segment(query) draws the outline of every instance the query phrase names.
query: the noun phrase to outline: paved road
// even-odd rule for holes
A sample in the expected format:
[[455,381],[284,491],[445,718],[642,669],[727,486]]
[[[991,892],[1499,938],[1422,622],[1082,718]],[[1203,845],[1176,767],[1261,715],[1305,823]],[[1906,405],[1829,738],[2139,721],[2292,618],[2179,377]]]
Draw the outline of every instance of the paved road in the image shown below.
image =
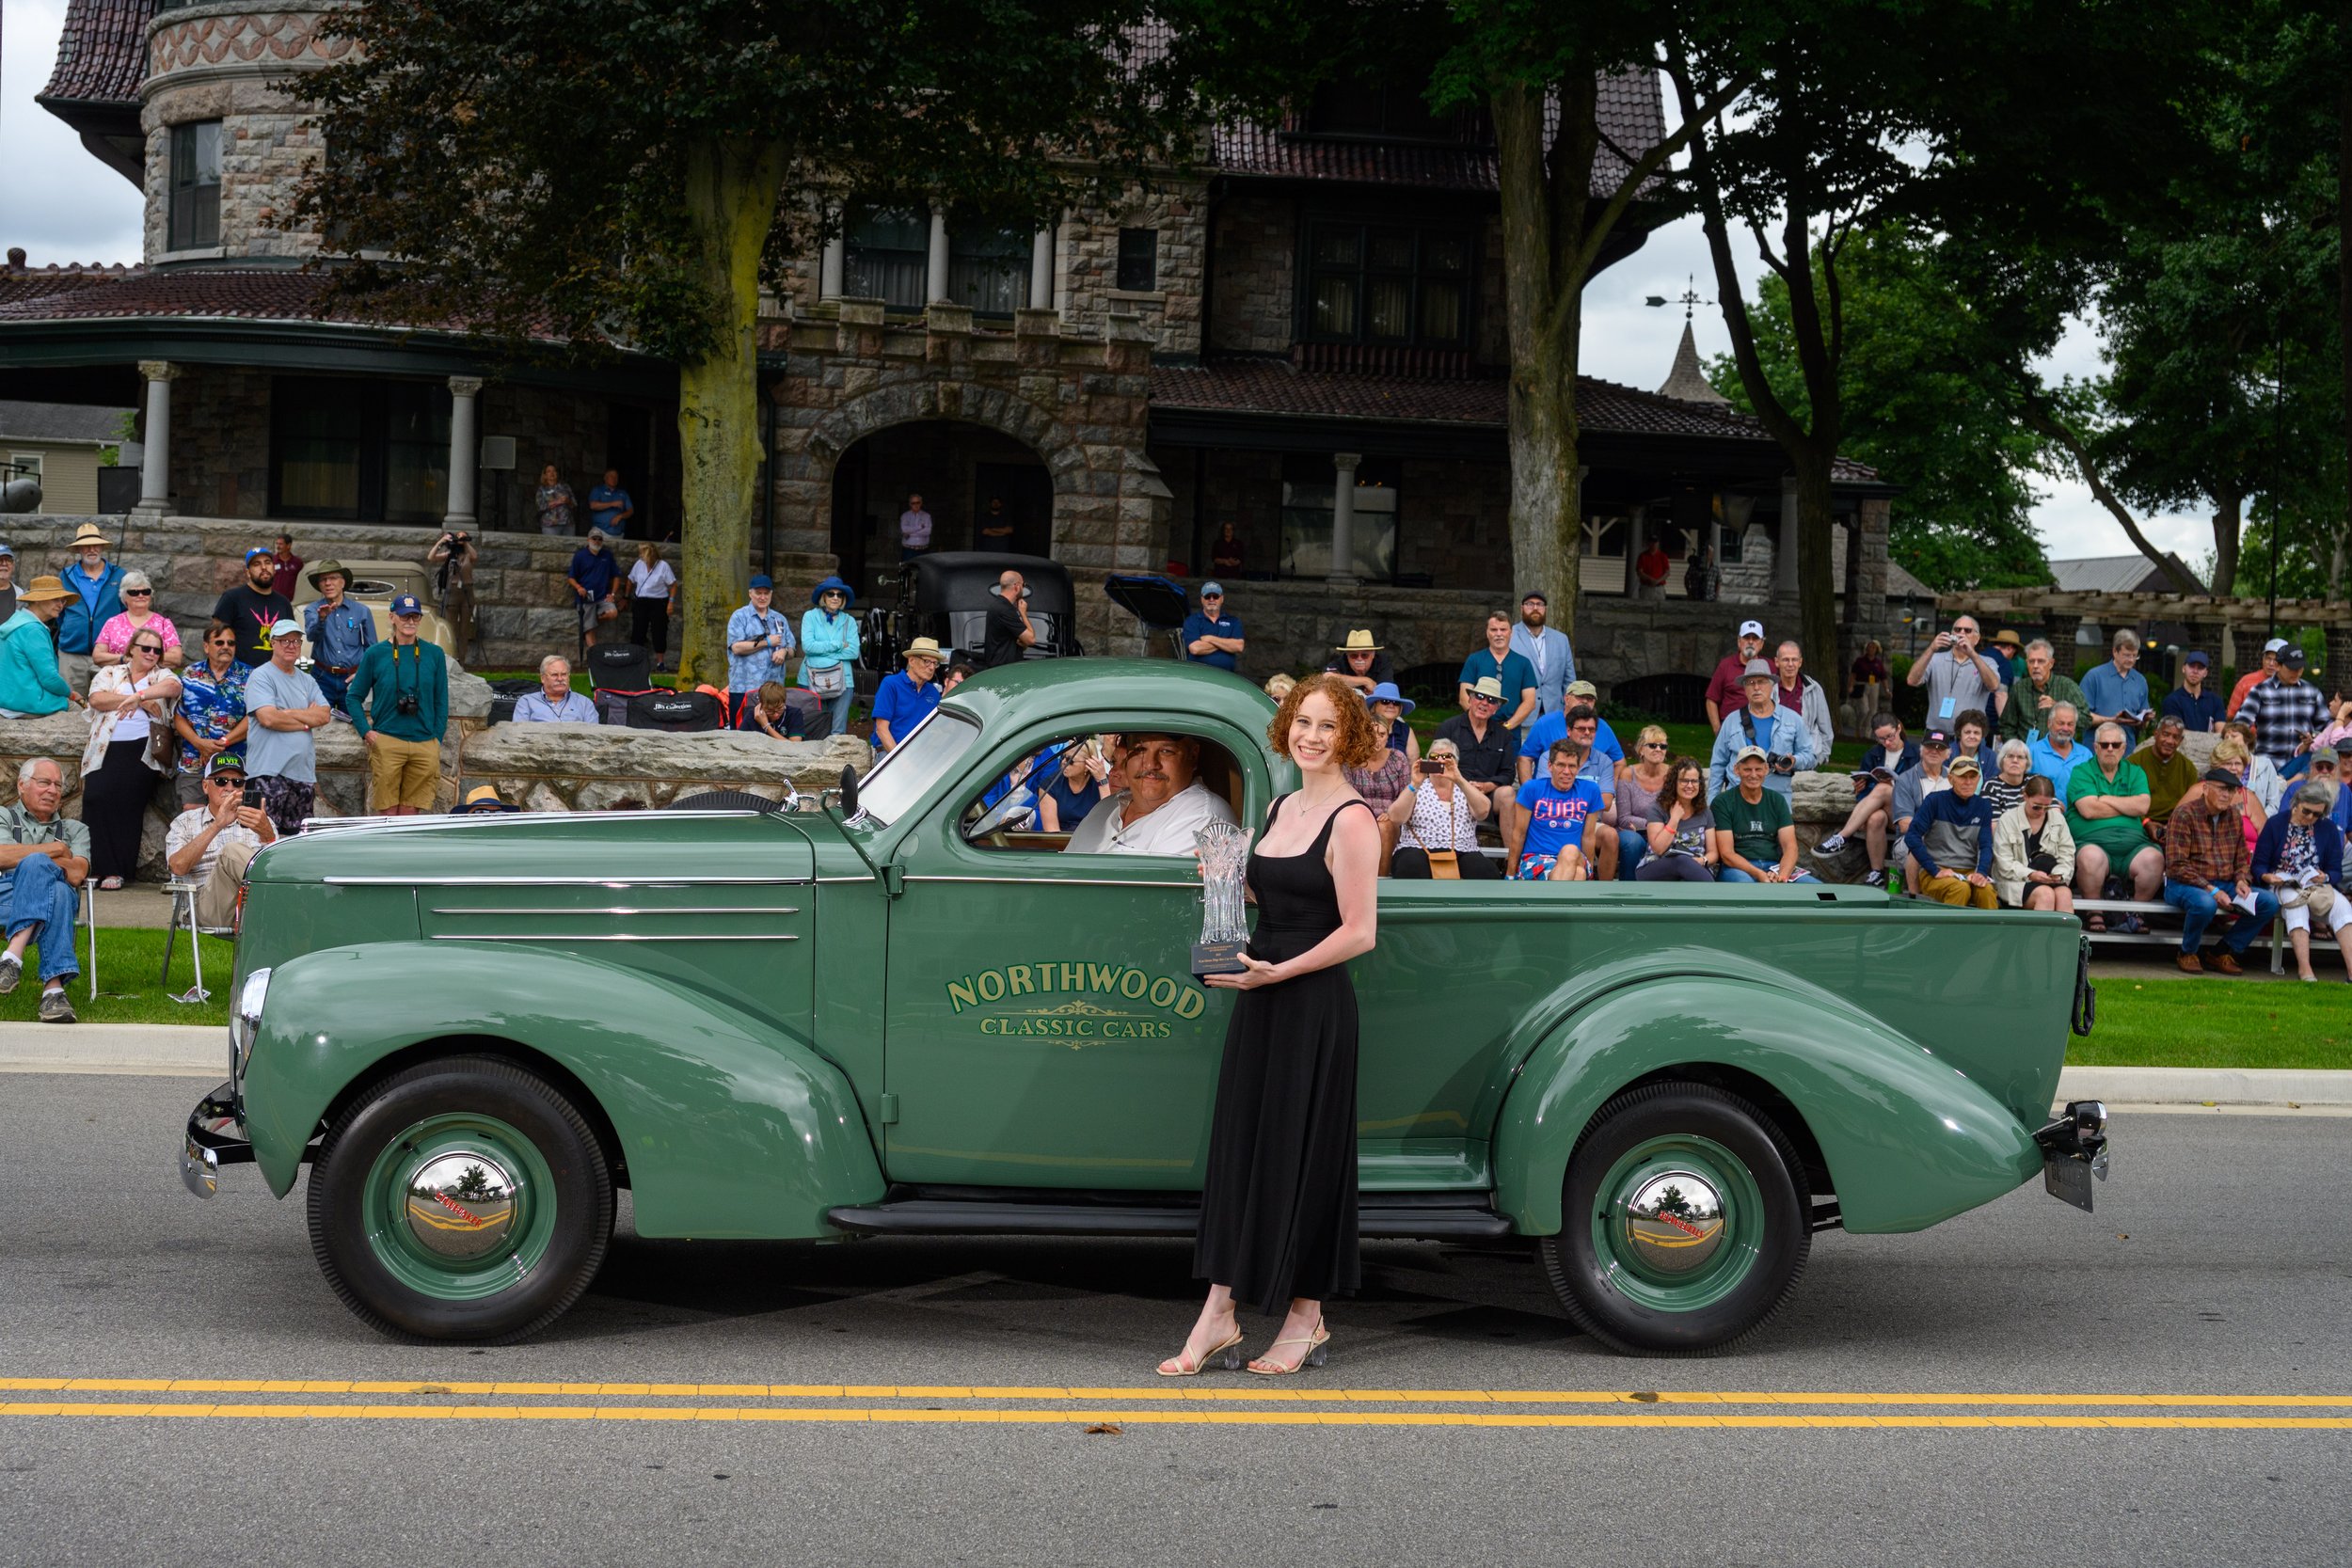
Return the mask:
[[[2117,1175],[2090,1218],[2027,1190],[1919,1237],[1822,1237],[1792,1308],[1762,1344],[1733,1359],[1639,1362],[1606,1355],[1569,1331],[1525,1259],[1410,1243],[1369,1248],[1366,1295],[1338,1311],[1331,1366],[1276,1388],[1234,1374],[1167,1386],[1149,1370],[1182,1336],[1192,1291],[1184,1246],[1150,1242],[688,1245],[622,1237],[598,1289],[543,1341],[486,1351],[389,1344],[336,1306],[310,1263],[298,1202],[274,1203],[242,1169],[210,1206],[183,1196],[169,1162],[178,1125],[200,1086],[186,1079],[12,1075],[0,1214],[0,1563],[370,1563],[1033,1562],[1820,1563],[2341,1561],[2352,1513],[2352,1212],[2342,1201],[2345,1118],[2144,1115],[2119,1120]],[[1985,1417],[2154,1422],[2132,1428],[1973,1425]],[[66,1377],[148,1380],[118,1390],[41,1388]],[[1813,1417],[1936,1424],[1805,1427]],[[183,1414],[94,1416],[96,1404]]]

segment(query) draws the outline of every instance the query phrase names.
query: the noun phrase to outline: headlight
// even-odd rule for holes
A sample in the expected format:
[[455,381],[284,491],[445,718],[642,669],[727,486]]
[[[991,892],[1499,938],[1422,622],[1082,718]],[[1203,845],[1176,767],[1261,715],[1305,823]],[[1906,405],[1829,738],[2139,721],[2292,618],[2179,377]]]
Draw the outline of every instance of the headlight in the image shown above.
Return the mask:
[[272,970],[264,966],[250,973],[239,986],[232,1008],[230,1028],[231,1042],[231,1078],[239,1084],[256,1038],[264,1006]]

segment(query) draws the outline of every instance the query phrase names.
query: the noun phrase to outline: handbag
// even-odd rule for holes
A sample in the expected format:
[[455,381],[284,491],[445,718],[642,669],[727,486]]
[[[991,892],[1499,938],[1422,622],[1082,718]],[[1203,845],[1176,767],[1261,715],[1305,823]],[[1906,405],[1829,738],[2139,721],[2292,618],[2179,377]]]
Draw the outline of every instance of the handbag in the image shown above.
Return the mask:
[[846,673],[842,665],[837,664],[825,669],[811,669],[807,672],[808,689],[821,698],[831,699],[839,696],[846,688]]
[[1460,879],[1457,852],[1451,849],[1430,849],[1424,851],[1430,866],[1430,875],[1433,879]]

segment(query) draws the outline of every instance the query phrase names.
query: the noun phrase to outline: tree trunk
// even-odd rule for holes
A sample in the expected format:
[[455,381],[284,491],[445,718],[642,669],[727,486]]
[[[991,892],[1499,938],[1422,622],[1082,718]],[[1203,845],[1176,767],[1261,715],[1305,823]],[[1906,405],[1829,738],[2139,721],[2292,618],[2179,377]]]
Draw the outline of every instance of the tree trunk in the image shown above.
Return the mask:
[[2339,62],[2338,138],[2339,345],[2345,433],[2347,514],[2337,524],[2329,571],[2328,594],[2331,599],[2341,596],[2347,537],[2352,537],[2352,192],[2346,189],[2352,182],[2352,71],[2342,70],[2342,62],[2352,56],[2352,0],[2338,6],[2336,44]]
[[1490,94],[1498,145],[1507,327],[1512,360],[1507,397],[1507,435],[1511,489],[1508,518],[1518,594],[1538,586],[1549,596],[1551,624],[1574,639],[1580,599],[1581,529],[1578,504],[1579,433],[1573,394],[1581,333],[1581,277],[1561,277],[1561,261],[1581,249],[1582,204],[1555,200],[1555,172],[1547,168],[1543,94],[1511,83]]
[[707,356],[680,364],[678,419],[682,464],[683,515],[680,555],[680,685],[726,685],[724,629],[729,613],[745,600],[751,531],[761,456],[756,382],[756,329],[759,260],[774,217],[786,158],[780,146],[729,141],[701,144],[689,150],[684,195],[699,244],[699,277],[720,329]]
[[[1834,562],[1832,476],[1835,450],[1830,444],[1816,439],[1788,449],[1797,479],[1799,638],[1807,668],[1828,691],[1842,691]],[[1859,591],[1859,581],[1849,581],[1849,594]]]
[[[2217,597],[2231,597],[2234,594],[2243,525],[2242,513],[2243,496],[2226,491],[2216,496],[2212,525],[2216,546],[2212,592]],[[2275,551],[2278,543],[2274,537],[2270,546]]]

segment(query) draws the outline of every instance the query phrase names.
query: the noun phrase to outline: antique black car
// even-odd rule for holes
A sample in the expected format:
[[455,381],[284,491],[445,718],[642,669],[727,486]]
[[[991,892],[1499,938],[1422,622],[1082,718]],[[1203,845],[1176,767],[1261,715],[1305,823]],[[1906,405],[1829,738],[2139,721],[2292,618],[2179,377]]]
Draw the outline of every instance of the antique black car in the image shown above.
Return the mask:
[[898,569],[896,604],[868,609],[861,626],[859,666],[874,679],[898,669],[902,648],[916,637],[933,637],[951,658],[977,659],[984,645],[986,610],[1004,571],[1020,571],[1026,586],[1029,619],[1038,638],[1025,657],[1076,657],[1083,652],[1077,638],[1073,586],[1068,569],[1048,558],[994,552],[951,551],[920,555]]

